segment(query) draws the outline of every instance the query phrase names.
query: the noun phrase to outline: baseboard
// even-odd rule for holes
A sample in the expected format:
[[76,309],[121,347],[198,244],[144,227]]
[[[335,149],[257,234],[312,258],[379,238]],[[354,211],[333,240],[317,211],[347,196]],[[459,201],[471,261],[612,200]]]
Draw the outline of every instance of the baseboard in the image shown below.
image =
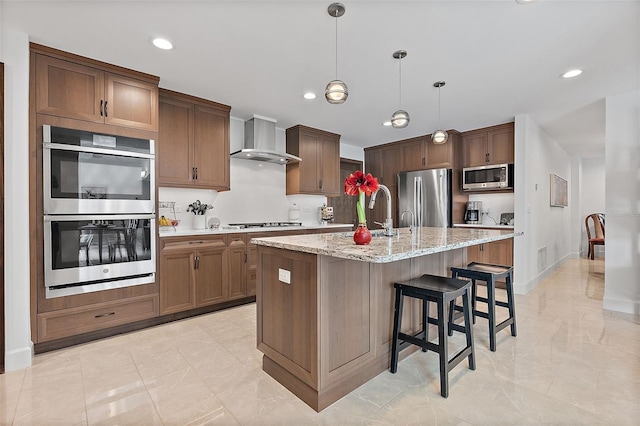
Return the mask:
[[33,342],[29,342],[29,346],[10,351],[5,352],[5,372],[16,370],[29,367],[32,365],[32,361],[34,352]]
[[548,267],[537,275],[537,276],[525,283],[514,281],[514,292],[517,294],[521,294],[523,295],[528,293],[535,288],[543,281],[555,272],[567,259],[571,258],[578,257],[578,253],[567,253],[566,255],[553,264],[548,266]]
[[640,315],[640,301],[633,301],[616,299],[608,298],[603,298],[603,309],[607,310],[636,315]]

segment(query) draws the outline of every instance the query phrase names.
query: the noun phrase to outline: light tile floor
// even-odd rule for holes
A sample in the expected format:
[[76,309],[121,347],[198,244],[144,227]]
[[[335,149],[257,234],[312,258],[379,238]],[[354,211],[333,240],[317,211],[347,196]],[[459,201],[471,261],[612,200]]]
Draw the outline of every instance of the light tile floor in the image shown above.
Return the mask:
[[[176,425],[268,425],[363,425],[418,424],[497,425],[501,424],[640,425],[640,317],[602,310],[604,264],[602,260],[571,259],[528,295],[516,297],[518,336],[512,338],[507,330],[499,334],[497,352],[489,352],[486,320],[479,319],[474,329],[477,352],[477,371],[468,370],[465,361],[450,373],[450,398],[440,398],[437,354],[417,352],[400,362],[396,375],[384,372],[320,413],[316,413],[261,370],[261,353],[256,350],[256,325],[255,304],[248,305],[37,356],[32,367],[0,375],[0,424],[75,425],[97,424]],[[461,336],[452,340],[452,347],[462,343]]]

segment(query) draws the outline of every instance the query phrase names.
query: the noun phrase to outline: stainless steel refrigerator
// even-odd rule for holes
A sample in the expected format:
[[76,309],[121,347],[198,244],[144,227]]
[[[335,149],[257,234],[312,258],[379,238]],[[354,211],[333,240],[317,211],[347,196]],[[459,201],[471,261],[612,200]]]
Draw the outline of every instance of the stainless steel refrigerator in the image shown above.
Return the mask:
[[413,212],[415,216],[415,225],[419,227],[452,227],[452,170],[444,168],[398,173],[398,210],[400,227],[407,227],[411,225],[412,215],[406,213],[402,219],[403,212],[408,211]]

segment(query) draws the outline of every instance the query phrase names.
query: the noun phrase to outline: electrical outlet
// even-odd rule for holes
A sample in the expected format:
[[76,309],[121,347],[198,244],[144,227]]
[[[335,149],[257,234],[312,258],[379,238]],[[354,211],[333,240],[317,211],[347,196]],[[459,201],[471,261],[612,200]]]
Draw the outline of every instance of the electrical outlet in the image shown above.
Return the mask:
[[291,272],[288,270],[286,270],[279,268],[278,273],[279,271],[279,281],[280,281],[287,284],[291,284]]
[[490,213],[490,208],[485,208],[483,211],[484,214],[489,215]]

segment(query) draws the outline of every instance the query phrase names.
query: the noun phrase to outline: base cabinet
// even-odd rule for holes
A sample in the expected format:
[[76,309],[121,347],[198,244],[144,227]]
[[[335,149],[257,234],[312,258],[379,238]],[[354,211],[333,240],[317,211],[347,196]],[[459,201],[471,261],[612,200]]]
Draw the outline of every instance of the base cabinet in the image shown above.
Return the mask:
[[513,239],[508,239],[482,244],[474,246],[467,247],[467,262],[477,262],[502,265],[509,266],[513,266]]
[[227,291],[228,287],[226,266],[227,262],[226,236],[222,236],[212,239],[186,240],[182,239],[163,241],[160,256],[160,314],[168,314],[183,311],[227,300]]

